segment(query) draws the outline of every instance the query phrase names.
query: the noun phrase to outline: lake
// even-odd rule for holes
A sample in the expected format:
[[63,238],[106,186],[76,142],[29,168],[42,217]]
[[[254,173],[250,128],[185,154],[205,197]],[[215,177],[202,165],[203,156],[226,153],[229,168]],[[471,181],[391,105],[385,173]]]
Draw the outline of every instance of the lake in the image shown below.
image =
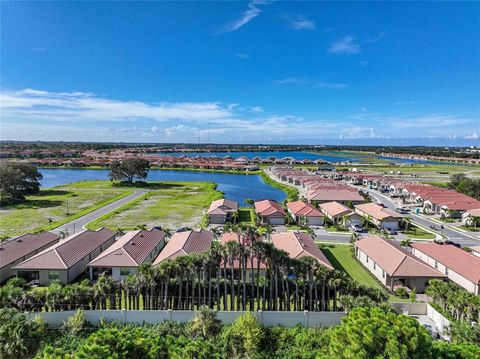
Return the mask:
[[[242,205],[245,199],[249,198],[254,200],[267,199],[273,199],[282,202],[286,197],[284,192],[265,183],[260,175],[256,175],[234,174],[210,172],[163,170],[150,170],[147,179],[149,181],[157,181],[214,182],[218,184],[217,189],[225,194],[225,198],[231,199],[237,201]],[[43,176],[41,181],[42,188],[48,188],[71,183],[84,180],[107,180],[109,171],[100,169],[96,170],[90,169],[39,169]]]

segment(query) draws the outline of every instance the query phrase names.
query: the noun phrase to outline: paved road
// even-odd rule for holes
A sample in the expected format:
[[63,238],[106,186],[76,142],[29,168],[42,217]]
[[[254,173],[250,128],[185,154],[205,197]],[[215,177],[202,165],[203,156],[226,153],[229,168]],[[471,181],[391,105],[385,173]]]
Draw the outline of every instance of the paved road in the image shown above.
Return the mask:
[[[463,246],[475,246],[480,245],[480,239],[468,234],[452,229],[445,225],[444,224],[443,234],[448,237],[448,239]],[[438,230],[432,231],[441,236],[442,232],[440,228],[441,224],[424,216],[418,215],[413,213],[408,215],[412,220],[412,221],[421,225],[429,229],[431,225],[435,226]],[[395,210],[398,206],[395,201],[388,197],[373,190],[365,188],[362,188],[363,190],[368,191],[371,195],[375,199],[389,208]]]
[[145,194],[145,190],[137,190],[131,194],[107,205],[76,219],[61,226],[51,230],[51,232],[56,233],[68,231],[69,235],[82,230],[84,226],[98,218],[110,212],[115,210],[131,201]]

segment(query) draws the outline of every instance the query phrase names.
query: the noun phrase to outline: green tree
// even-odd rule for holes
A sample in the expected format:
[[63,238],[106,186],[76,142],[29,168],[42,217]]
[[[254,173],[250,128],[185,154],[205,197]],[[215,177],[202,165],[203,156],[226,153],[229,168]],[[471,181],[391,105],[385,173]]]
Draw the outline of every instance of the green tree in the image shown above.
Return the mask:
[[42,337],[44,334],[45,328],[42,322],[38,320],[28,320],[25,315],[12,308],[2,308],[0,311],[0,358],[5,359],[31,358],[39,348]]
[[386,312],[378,308],[354,308],[347,316],[343,318],[341,324],[333,329],[330,337],[329,354],[336,358],[406,358],[417,358],[421,359],[430,357],[432,348],[432,340],[426,329],[420,326],[415,319],[402,315],[398,315],[392,312]]
[[148,174],[150,168],[150,164],[147,160],[139,158],[129,158],[122,161],[115,161],[111,164],[109,176],[111,180],[119,180],[131,184],[135,178],[142,180],[146,178]]
[[196,313],[194,318],[189,324],[189,331],[193,338],[202,337],[205,339],[210,338],[216,336],[220,332],[222,324],[220,320],[216,316],[215,312],[205,307]]
[[40,179],[42,179],[42,174],[38,172],[37,167],[31,164],[23,163],[1,163],[0,164],[0,205],[6,205],[20,202],[25,200],[25,195],[29,194],[38,193],[40,189]]
[[237,358],[251,358],[261,351],[263,341],[265,340],[266,334],[264,327],[260,324],[252,313],[248,312],[237,318],[233,324],[227,327],[222,334],[224,343],[226,346],[230,357]]

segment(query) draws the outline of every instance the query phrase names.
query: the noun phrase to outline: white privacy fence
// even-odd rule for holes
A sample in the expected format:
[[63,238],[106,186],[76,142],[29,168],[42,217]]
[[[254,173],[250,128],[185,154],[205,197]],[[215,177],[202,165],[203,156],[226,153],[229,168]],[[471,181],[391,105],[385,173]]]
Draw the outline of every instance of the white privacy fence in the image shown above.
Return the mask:
[[[166,321],[183,322],[187,322],[194,318],[196,311],[162,310],[141,310],[137,311],[133,310],[84,310],[85,317],[88,322],[94,325],[98,324],[102,320],[112,322],[146,324],[158,324]],[[305,327],[327,327],[339,324],[341,319],[346,314],[343,312],[311,312],[307,311],[301,312],[258,311],[257,311],[258,312],[250,312],[255,315],[260,323],[266,326],[281,325],[287,327],[292,327],[299,324]],[[48,312],[26,313],[31,320],[37,316],[42,318],[44,322],[52,326],[59,326],[69,317],[76,313],[74,311],[61,311],[57,312]],[[238,317],[246,313],[243,311],[218,311],[216,317],[226,324],[232,323]]]

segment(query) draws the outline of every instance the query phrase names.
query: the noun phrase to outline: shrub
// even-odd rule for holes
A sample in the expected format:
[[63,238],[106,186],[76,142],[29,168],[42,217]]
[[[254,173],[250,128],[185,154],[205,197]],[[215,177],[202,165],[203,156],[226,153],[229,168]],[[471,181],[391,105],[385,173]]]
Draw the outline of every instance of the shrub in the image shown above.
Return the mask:
[[397,288],[394,292],[394,295],[400,298],[404,298],[405,299],[409,297],[409,295],[406,289],[402,287],[399,287],[401,288]]

